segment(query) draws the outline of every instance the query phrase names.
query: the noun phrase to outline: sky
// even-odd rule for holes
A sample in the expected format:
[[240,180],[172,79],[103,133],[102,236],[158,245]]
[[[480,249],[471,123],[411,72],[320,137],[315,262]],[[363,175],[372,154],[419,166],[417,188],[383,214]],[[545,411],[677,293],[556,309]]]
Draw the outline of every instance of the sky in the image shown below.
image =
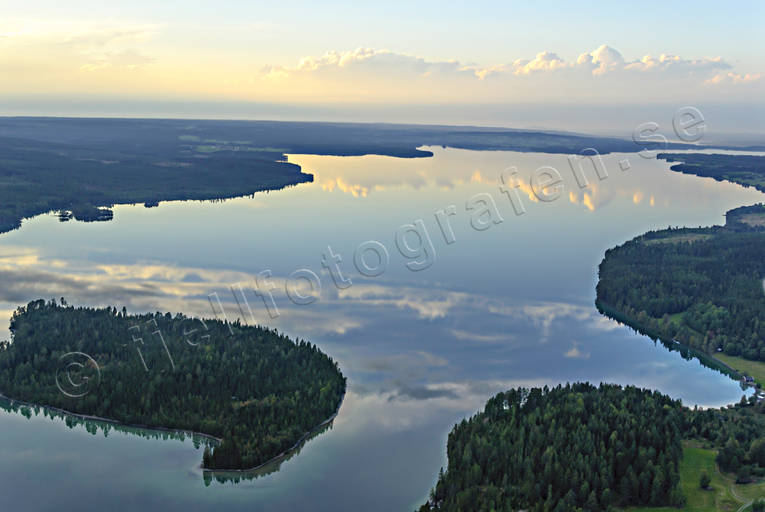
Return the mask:
[[[348,117],[366,120],[542,125],[563,129],[594,128],[605,112],[620,112],[629,117],[646,108],[667,110],[685,105],[706,106],[721,113],[720,124],[744,132],[762,132],[765,83],[765,6],[760,2],[630,2],[361,2],[133,1],[128,4],[78,1],[0,2],[0,114],[117,115],[243,117],[342,119]],[[549,114],[550,106],[568,114]]]

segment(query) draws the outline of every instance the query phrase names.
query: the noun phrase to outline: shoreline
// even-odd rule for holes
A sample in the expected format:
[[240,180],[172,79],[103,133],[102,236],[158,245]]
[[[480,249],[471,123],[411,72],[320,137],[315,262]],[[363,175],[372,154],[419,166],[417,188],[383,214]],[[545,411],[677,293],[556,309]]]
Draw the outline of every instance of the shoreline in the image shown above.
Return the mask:
[[201,467],[203,474],[215,475],[216,473],[220,474],[233,473],[247,473],[254,472],[268,465],[285,458],[296,451],[306,440],[310,435],[332,422],[337,416],[345,398],[346,392],[345,390],[334,413],[329,417],[317,425],[306,432],[289,448],[277,455],[259,465],[250,468],[240,469],[213,469]]
[[[223,439],[205,433],[187,430],[127,423],[112,419],[77,413],[53,406],[29,402],[13,398],[0,393],[0,399],[5,399],[12,403],[17,403],[24,406],[44,408],[57,413],[82,419],[102,422],[122,427],[133,428],[145,430],[201,437],[221,444]],[[331,423],[337,416],[344,401],[347,390],[344,390],[337,407],[334,413],[317,425],[307,431],[289,448],[266,461],[256,466],[250,468],[238,469],[217,468],[213,469],[202,467],[201,462],[198,468],[205,474],[214,475],[218,473],[244,473],[253,472],[288,456],[301,446],[311,434]]]
[[[725,362],[717,358],[714,354],[710,354],[676,340],[668,339],[664,336],[650,329],[646,328],[635,319],[622,312],[610,304],[597,298],[596,300],[596,307],[601,314],[635,330],[640,334],[648,337],[652,339],[655,338],[660,341],[671,351],[671,347],[678,347],[684,349],[690,353],[703,365],[715,370],[720,371],[730,377],[733,381],[745,384],[747,388],[752,388],[757,391],[756,384],[746,383],[743,382],[744,374],[739,370],[731,366]],[[707,359],[711,361],[705,361],[701,356]],[[713,362],[711,365],[707,363]]]
[[179,434],[201,437],[221,443],[222,439],[209,434],[188,430],[170,428],[158,426],[152,426],[122,422],[118,420],[96,416],[82,414],[70,411],[53,406],[35,403],[13,398],[0,393],[0,397],[9,401],[27,406],[44,408],[62,414],[85,420],[90,420],[103,422],[122,427],[132,428]]

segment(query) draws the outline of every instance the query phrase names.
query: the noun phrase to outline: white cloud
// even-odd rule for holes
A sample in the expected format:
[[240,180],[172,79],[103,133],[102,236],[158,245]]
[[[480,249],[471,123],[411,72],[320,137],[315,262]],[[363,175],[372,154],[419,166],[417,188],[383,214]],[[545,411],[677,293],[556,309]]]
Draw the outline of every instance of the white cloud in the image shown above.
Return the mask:
[[[647,55],[628,62],[617,49],[604,44],[591,51],[580,54],[576,60],[570,62],[552,51],[541,51],[532,59],[517,58],[508,64],[497,64],[482,66],[461,63],[455,60],[433,61],[420,57],[397,53],[384,49],[360,48],[348,51],[330,51],[321,56],[308,56],[301,58],[296,67],[274,66],[263,67],[261,75],[282,77],[297,73],[330,72],[339,72],[357,69],[427,77],[442,74],[473,77],[481,81],[491,76],[512,76],[521,77],[566,70],[571,71],[586,69],[595,77],[619,72],[632,71],[646,72],[650,71],[680,74],[697,73],[715,73],[733,67],[720,57],[707,57],[699,59],[688,59],[665,52],[658,57]],[[751,80],[753,75],[734,75],[736,80]]]
[[606,45],[601,45],[600,47],[588,53],[584,53],[579,56],[576,63],[577,65],[591,70],[593,75],[602,75],[609,72],[624,69],[625,65],[625,61],[620,52]]
[[667,101],[672,100],[693,101],[703,99],[718,99],[721,90],[703,86],[712,84],[729,87],[756,82],[759,76],[734,71],[732,66],[720,56],[689,58],[666,52],[656,57],[651,55],[630,59],[611,46],[601,46],[568,59],[562,54],[547,50],[539,52],[532,58],[521,57],[502,63],[479,64],[446,59],[441,60],[395,52],[385,49],[362,48],[346,51],[330,51],[318,56],[304,56],[293,66],[281,64],[261,67],[252,82],[261,81],[259,91],[272,87],[287,99],[297,97],[312,98],[322,101],[341,101],[372,101],[389,100],[439,102],[462,101],[519,101],[523,99],[575,101],[580,98],[608,100],[634,101],[636,97],[651,97]]
[[740,74],[732,72],[727,72],[725,73],[718,73],[709,79],[705,81],[705,85],[735,85],[755,83],[760,81],[762,77],[762,73],[752,74]]
[[669,71],[682,74],[690,74],[702,72],[715,72],[722,69],[730,69],[732,66],[719,57],[696,59],[684,59],[679,56],[670,54],[663,54],[656,58],[650,55],[646,55],[639,60],[627,63],[624,68],[630,70],[645,72],[652,71]]
[[557,54],[547,51],[539,53],[533,60],[527,60],[519,59],[514,62],[514,74],[519,75],[527,75],[535,72],[552,71],[565,68],[567,65]]
[[439,72],[459,71],[459,63],[455,61],[427,61],[423,58],[403,54],[395,53],[385,49],[359,48],[349,51],[330,51],[319,57],[308,56],[301,58],[294,71],[301,72],[308,71],[312,72],[361,69],[394,70],[398,72],[406,72],[418,75],[427,75]]

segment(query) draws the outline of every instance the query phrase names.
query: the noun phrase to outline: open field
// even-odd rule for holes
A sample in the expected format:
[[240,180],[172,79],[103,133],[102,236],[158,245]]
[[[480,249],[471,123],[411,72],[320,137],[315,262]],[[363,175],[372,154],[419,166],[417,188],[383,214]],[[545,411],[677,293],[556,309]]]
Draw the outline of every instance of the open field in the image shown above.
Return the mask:
[[648,245],[670,243],[683,243],[685,242],[690,243],[702,240],[708,240],[714,236],[710,234],[688,233],[685,233],[676,235],[647,240],[644,242]]
[[752,214],[746,214],[741,216],[740,221],[748,225],[755,227],[765,227],[765,214],[750,213]]
[[[695,512],[736,511],[740,510],[742,506],[759,497],[765,496],[765,482],[761,482],[744,485],[735,485],[735,477],[722,474],[718,469],[715,463],[716,451],[704,448],[694,442],[684,442],[683,459],[680,465],[680,485],[687,499],[687,505],[682,510]],[[699,485],[699,481],[702,470],[706,470],[711,478],[711,484],[709,490],[702,490]],[[670,507],[658,508],[630,508],[629,511],[662,512],[678,511],[678,509]]]
[[765,363],[757,361],[749,360],[740,357],[730,356],[723,353],[718,353],[713,356],[743,374],[754,377],[755,381],[759,383],[763,387],[765,387]]

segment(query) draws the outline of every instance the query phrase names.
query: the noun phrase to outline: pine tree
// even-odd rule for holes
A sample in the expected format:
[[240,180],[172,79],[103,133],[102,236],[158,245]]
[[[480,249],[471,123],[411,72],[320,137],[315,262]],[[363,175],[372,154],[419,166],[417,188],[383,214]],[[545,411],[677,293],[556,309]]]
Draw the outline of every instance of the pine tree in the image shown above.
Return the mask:
[[702,470],[701,472],[700,479],[700,485],[701,489],[708,489],[711,482],[711,478],[706,470]]

